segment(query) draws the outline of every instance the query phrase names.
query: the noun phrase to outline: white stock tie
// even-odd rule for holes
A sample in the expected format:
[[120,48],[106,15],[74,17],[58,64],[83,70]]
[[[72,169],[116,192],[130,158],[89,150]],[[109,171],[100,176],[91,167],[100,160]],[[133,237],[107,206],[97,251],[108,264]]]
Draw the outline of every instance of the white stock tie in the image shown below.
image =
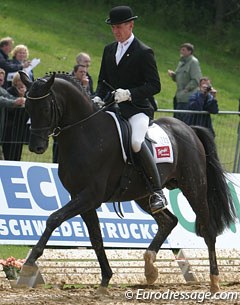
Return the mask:
[[119,44],[117,50],[115,57],[116,55],[116,60],[117,66],[120,61],[124,53],[124,46],[123,44]]

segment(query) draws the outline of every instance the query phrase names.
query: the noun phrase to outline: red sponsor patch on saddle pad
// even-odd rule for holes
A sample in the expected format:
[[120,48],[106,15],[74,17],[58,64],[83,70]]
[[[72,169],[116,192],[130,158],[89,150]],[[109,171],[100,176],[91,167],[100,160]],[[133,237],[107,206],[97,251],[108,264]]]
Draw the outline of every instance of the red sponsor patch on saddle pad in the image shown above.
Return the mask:
[[167,158],[171,156],[170,149],[170,147],[168,146],[155,146],[155,149],[157,158]]

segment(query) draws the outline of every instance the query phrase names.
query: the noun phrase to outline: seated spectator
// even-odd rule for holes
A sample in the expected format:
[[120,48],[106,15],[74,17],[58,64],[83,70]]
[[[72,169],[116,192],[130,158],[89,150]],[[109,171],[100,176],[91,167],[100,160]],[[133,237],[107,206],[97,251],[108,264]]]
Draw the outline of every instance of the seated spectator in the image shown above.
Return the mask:
[[20,75],[17,71],[14,75],[12,82],[12,86],[7,89],[8,92],[14,96],[19,97],[25,97],[26,89],[26,87],[21,80]]
[[[27,120],[28,122],[29,117],[27,113],[24,108],[9,108],[5,110],[5,119],[4,130],[2,140],[2,144],[3,152],[5,160],[11,160],[20,161],[22,152],[23,144],[27,142],[27,139],[29,135],[29,125],[27,125]],[[21,81],[19,73],[16,72],[12,81],[12,86],[7,89],[10,94],[16,97],[24,97],[26,92],[26,87]]]
[[87,74],[87,67],[83,65],[80,64],[76,64],[78,65],[75,65],[73,70],[73,74],[80,82],[85,91],[89,96],[91,95],[90,91],[89,80]]
[[28,61],[21,63],[12,62],[9,58],[9,54],[11,53],[13,46],[14,42],[12,38],[10,37],[5,37],[0,40],[0,68],[4,70],[5,72],[5,78],[3,86],[5,88],[7,88],[7,74],[11,72],[16,72],[23,69],[23,68],[27,68],[30,64],[30,62]]
[[[4,82],[5,78],[5,72],[4,70],[0,68],[0,144],[2,141],[3,131],[4,127],[5,117],[5,108],[11,107],[9,108],[20,106],[24,106],[25,102],[25,98],[23,97],[15,97],[8,93],[3,87]],[[0,158],[3,159],[5,159],[4,158],[3,154],[0,154]]]
[[218,103],[216,99],[216,95],[217,91],[212,87],[211,82],[207,77],[202,77],[200,80],[199,86],[199,90],[192,95],[190,96],[188,104],[188,110],[205,111],[209,112],[209,114],[187,114],[186,123],[189,125],[196,125],[205,127],[209,129],[215,138],[215,133],[212,124],[210,113],[214,114],[218,113]]
[[90,92],[91,95],[94,95],[93,85],[93,81],[91,76],[89,74],[88,70],[91,64],[91,59],[89,55],[90,54],[88,54],[84,52],[80,52],[76,57],[76,63],[79,65],[83,65],[87,67],[87,76],[89,80],[89,84]]

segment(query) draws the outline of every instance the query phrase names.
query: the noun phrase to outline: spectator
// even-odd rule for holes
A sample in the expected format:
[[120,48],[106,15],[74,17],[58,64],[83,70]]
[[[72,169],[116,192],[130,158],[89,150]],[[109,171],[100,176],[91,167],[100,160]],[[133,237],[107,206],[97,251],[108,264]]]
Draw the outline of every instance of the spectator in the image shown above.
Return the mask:
[[217,91],[212,87],[211,82],[207,77],[202,77],[200,80],[199,86],[199,90],[192,95],[189,99],[188,108],[188,110],[205,111],[209,112],[209,114],[188,114],[187,116],[186,123],[189,125],[196,125],[205,127],[209,129],[214,137],[215,137],[215,133],[212,124],[210,113],[214,114],[218,113],[218,103],[216,99],[216,95]]
[[[18,64],[22,64],[22,65],[27,62],[30,63],[29,60],[29,52],[28,47],[22,44],[15,46],[11,53],[12,57],[12,62]],[[33,71],[31,70],[26,74],[28,74],[31,80],[34,81]]]
[[90,54],[88,54],[84,52],[80,52],[76,57],[76,62],[79,66],[80,65],[86,66],[87,70],[87,76],[89,80],[89,84],[90,94],[93,95],[94,95],[93,85],[93,81],[91,76],[89,74],[88,70],[91,64],[91,59],[89,55]]
[[14,75],[12,82],[12,86],[7,89],[8,92],[12,95],[16,97],[25,97],[26,89],[26,87],[21,80],[20,75],[17,71]]
[[[199,62],[197,58],[193,56],[194,46],[189,43],[183,43],[180,48],[180,60],[178,65],[176,71],[168,70],[168,74],[172,79],[172,80],[176,82],[177,88],[176,93],[174,99],[174,110],[187,110],[188,106],[189,97],[197,90],[199,83],[200,79],[202,76],[201,70]],[[185,113],[175,113],[173,116],[185,122]]]
[[[5,108],[11,107],[22,106],[25,104],[25,98],[23,97],[17,97],[17,98],[8,93],[3,87],[4,82],[5,78],[5,72],[4,70],[0,68],[0,142],[2,142],[2,138],[4,126],[5,118]],[[1,153],[0,154],[0,158],[3,159],[5,159],[4,158],[3,154]],[[1,146],[1,151],[2,152],[2,148]]]
[[87,74],[87,68],[86,66],[81,64],[78,64],[74,66],[73,74],[80,82],[85,91],[89,96],[91,95],[90,91],[89,80]]
[[[11,160],[20,161],[22,152],[23,145],[27,140],[29,126],[27,124],[29,117],[26,112],[24,108],[9,108],[5,110],[5,120],[3,136],[2,140],[2,144],[5,160]],[[12,86],[7,89],[10,94],[16,97],[25,97],[26,87],[21,81],[19,73],[16,72],[12,81]]]
[[23,63],[19,63],[13,62],[9,59],[9,55],[12,50],[14,42],[12,38],[10,37],[5,37],[0,40],[0,68],[2,68],[5,72],[5,78],[3,86],[5,88],[7,88],[7,83],[6,78],[7,80],[7,74],[11,72],[16,72],[23,69],[23,68],[27,68],[30,64],[28,61]]

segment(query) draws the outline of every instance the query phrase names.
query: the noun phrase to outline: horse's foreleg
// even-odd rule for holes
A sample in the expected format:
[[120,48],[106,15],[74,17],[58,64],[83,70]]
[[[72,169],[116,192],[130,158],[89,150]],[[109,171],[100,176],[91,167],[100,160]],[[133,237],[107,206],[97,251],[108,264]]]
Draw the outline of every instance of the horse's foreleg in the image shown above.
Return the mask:
[[101,283],[101,287],[107,287],[111,278],[113,273],[109,264],[103,245],[103,241],[100,229],[99,220],[96,210],[91,210],[86,213],[81,214],[82,217],[87,226],[91,243],[98,259],[100,265],[102,278]]
[[33,247],[31,252],[29,256],[26,260],[25,265],[34,265],[35,261],[42,255],[45,247],[54,230],[58,227],[65,221],[81,213],[81,205],[78,198],[74,199],[73,199],[67,204],[60,209],[51,214],[47,220],[46,225],[46,227],[42,235],[37,244]]
[[46,228],[43,233],[37,244],[33,248],[29,256],[23,266],[21,270],[20,276],[17,281],[17,285],[23,286],[34,287],[38,284],[42,284],[44,281],[41,275],[38,270],[38,268],[35,263],[38,258],[42,255],[45,247],[53,231],[58,227],[66,220],[71,218],[82,212],[82,208],[79,201],[79,197],[74,200],[71,200],[69,203],[59,210],[50,215],[46,223]]
[[[157,279],[158,275],[158,271],[154,264],[156,260],[156,256],[161,246],[164,242],[172,230],[177,224],[178,220],[168,209],[166,209],[160,213],[156,214],[153,216],[158,225],[158,229],[157,233],[146,251],[144,255],[145,265],[145,276],[148,284],[153,284]],[[142,200],[137,202],[145,211],[151,215],[151,212],[149,206],[148,200]]]

